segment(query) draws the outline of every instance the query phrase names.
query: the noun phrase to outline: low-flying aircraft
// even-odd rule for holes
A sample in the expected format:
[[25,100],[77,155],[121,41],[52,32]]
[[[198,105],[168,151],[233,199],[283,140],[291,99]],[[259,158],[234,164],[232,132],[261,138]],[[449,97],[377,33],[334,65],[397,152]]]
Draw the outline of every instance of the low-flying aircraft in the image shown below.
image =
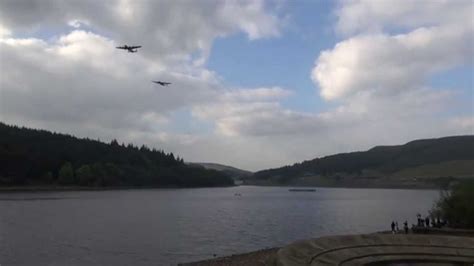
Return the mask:
[[156,81],[151,81],[158,84],[162,86],[166,86],[172,84],[170,82]]
[[139,50],[137,49],[143,47],[141,46],[132,46],[125,45],[116,47],[118,49],[122,49],[126,50],[130,53],[135,53]]

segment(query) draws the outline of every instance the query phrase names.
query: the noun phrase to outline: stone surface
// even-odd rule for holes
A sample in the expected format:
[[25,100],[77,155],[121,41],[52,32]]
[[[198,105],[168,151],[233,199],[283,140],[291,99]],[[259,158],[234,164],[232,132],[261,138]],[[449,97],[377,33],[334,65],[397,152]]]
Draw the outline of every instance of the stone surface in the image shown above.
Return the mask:
[[474,264],[474,238],[470,237],[432,235],[400,234],[369,234],[365,235],[355,235],[323,237],[309,240],[299,241],[282,248],[278,251],[276,261],[278,266],[323,265],[386,265],[392,263],[418,262],[421,263],[439,263],[444,265],[465,264]]
[[275,261],[276,253],[280,248],[270,248],[243,254],[234,255],[212,259],[189,263],[178,264],[178,266],[271,266],[275,265]]

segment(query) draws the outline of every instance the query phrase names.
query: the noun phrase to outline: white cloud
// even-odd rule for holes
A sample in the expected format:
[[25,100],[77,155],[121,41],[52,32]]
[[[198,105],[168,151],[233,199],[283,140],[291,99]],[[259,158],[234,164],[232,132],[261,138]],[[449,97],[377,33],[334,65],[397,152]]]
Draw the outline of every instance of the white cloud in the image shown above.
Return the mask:
[[222,93],[211,103],[206,103],[194,106],[192,114],[197,118],[214,122],[216,126],[216,133],[226,136],[262,136],[292,134],[303,128],[302,132],[307,132],[309,128],[315,128],[315,122],[318,122],[317,115],[297,112],[285,109],[280,105],[279,100],[286,98],[292,94],[291,91],[278,87],[273,87],[267,88],[261,87],[252,89],[240,89],[228,90]]
[[255,88],[251,89],[243,88],[226,91],[222,96],[224,99],[231,101],[243,100],[244,101],[256,101],[261,100],[276,99],[285,98],[291,95],[293,93],[289,90],[287,90],[280,87],[272,87],[268,88],[262,87],[260,88]]
[[2,25],[0,23],[0,38],[6,37],[11,35],[11,31]]
[[[214,38],[240,31],[247,33],[250,39],[277,35],[279,31],[278,18],[266,10],[262,1],[210,1],[206,2],[170,1],[161,2],[144,0],[136,1],[121,0],[116,3],[96,1],[67,2],[53,0],[39,1],[0,1],[0,21],[2,37],[9,37],[10,29],[26,32],[42,32],[52,26],[67,24],[75,28],[85,24],[95,32],[76,30],[46,40],[38,39],[4,38],[0,40],[2,64],[7,65],[1,79],[3,116],[20,116],[46,120],[55,119],[82,122],[92,120],[99,125],[136,123],[149,119],[149,113],[164,116],[175,110],[211,99],[219,88],[214,73],[202,67],[202,63],[193,66],[190,55],[201,52],[207,54]],[[138,54],[130,54],[114,49],[118,44],[139,42],[144,46]],[[173,83],[173,90],[156,87],[150,81],[155,79],[169,80]]]
[[72,19],[74,20],[70,20],[67,24],[72,27],[77,29],[78,28],[82,27],[83,25],[90,26],[90,22],[86,21],[82,21],[77,19]]
[[[91,32],[74,31],[58,38],[56,42],[48,43],[38,39],[8,39],[0,40],[2,63],[9,66],[2,69],[2,76],[0,80],[1,94],[1,104],[0,108],[3,119],[12,116],[32,120],[57,121],[83,123],[92,123],[106,127],[119,128],[145,128],[152,121],[163,121],[163,117],[174,110],[207,100],[214,94],[214,90],[208,80],[204,80],[190,75],[176,74],[172,71],[162,72],[166,65],[138,56],[133,57],[114,48],[116,44],[111,40]],[[173,90],[161,89],[150,82],[157,77],[174,82]]]
[[471,0],[464,0],[408,1],[401,2],[397,0],[343,0],[339,2],[339,6],[336,11],[336,15],[338,19],[336,26],[336,30],[343,34],[350,35],[360,33],[375,33],[388,30],[393,30],[398,28],[405,29],[411,29],[419,27],[428,27],[444,25],[456,24],[457,22],[472,23],[472,12],[474,5]]
[[406,34],[392,35],[382,34],[357,36],[340,42],[331,50],[323,51],[316,61],[316,65],[312,72],[311,78],[321,88],[321,96],[329,100],[344,98],[365,91],[369,91],[381,94],[387,93],[391,94],[401,91],[409,90],[422,86],[426,81],[428,77],[437,72],[471,62],[474,55],[474,49],[472,45],[474,32],[471,26],[465,27],[453,27],[419,28]]
[[231,0],[225,1],[164,1],[142,0],[133,1],[129,0],[105,1],[88,0],[71,2],[59,0],[31,0],[29,1],[0,1],[0,23],[11,29],[33,32],[52,25],[68,25],[78,26],[77,22],[86,23],[94,29],[105,34],[119,43],[134,45],[138,44],[143,45],[142,53],[155,59],[173,61],[191,60],[191,54],[196,53],[200,54],[199,64],[206,60],[214,39],[242,31],[252,40],[267,37],[277,36],[280,31],[278,16],[266,10],[263,0],[250,1],[246,0],[238,1]]
[[280,34],[278,27],[275,26],[279,24],[278,18],[274,15],[262,16],[262,10],[264,10],[264,1],[260,0],[254,1],[256,0],[237,1],[231,0],[233,1],[227,1],[225,5],[222,5],[219,11],[219,15],[223,22],[228,23],[232,27],[239,27],[242,31],[247,33],[249,39],[253,40],[265,37],[274,37]]

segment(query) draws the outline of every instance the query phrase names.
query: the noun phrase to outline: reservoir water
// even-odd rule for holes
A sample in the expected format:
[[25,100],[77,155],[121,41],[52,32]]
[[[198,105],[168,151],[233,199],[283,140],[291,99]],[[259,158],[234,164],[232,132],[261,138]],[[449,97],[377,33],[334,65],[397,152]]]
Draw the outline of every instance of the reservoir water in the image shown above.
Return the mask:
[[401,229],[405,220],[411,224],[415,222],[417,212],[425,216],[439,195],[439,191],[418,190],[317,188],[314,192],[289,192],[288,188],[239,186],[227,188],[128,190],[101,191],[0,193],[0,266],[17,265],[170,265],[220,256],[246,252],[269,247],[281,246],[300,239],[339,234],[367,233],[390,229],[391,220],[397,220]]

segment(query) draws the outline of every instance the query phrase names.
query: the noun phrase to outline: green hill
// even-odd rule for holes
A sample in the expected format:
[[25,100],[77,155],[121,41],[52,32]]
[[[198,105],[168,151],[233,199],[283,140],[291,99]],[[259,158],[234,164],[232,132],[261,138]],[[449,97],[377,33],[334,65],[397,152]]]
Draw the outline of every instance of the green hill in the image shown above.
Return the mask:
[[223,172],[234,179],[241,179],[246,178],[252,175],[253,173],[249,171],[240,169],[235,167],[225,165],[214,163],[206,163],[194,162],[192,163],[187,163],[190,165],[194,165],[203,167],[207,169],[211,169]]
[[70,186],[93,187],[184,187],[225,186],[233,184],[233,180],[222,172],[186,165],[183,160],[172,153],[166,153],[161,150],[151,149],[145,146],[138,147],[131,145],[120,144],[114,139],[111,144],[89,139],[80,139],[69,135],[54,133],[43,130],[21,128],[0,123],[0,187],[23,186]]
[[367,151],[346,153],[339,154],[318,158],[289,166],[256,172],[247,183],[261,184],[301,185],[332,186],[390,187],[397,186],[438,186],[454,178],[463,178],[474,177],[474,136],[453,136],[435,139],[416,140],[403,145],[391,146],[377,146]]

